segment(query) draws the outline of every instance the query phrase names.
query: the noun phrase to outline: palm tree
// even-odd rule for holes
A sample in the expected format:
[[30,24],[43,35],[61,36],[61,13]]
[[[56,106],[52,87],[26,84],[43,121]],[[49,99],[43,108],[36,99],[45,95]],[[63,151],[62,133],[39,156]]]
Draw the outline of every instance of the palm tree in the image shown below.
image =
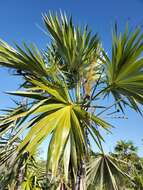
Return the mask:
[[116,146],[115,147],[115,153],[121,157],[121,159],[126,159],[127,161],[129,160],[131,159],[129,158],[134,156],[134,158],[137,154],[137,147],[135,147],[132,141],[128,141],[120,140],[122,141],[118,141]]
[[[27,108],[21,112],[10,116],[2,121],[0,135],[2,136],[5,131],[9,129],[9,123],[18,120],[15,126],[18,130],[15,135],[14,139],[21,135],[25,129],[29,129],[24,139],[17,148],[17,153],[19,156],[27,152],[30,156],[46,138],[50,136],[50,142],[47,146],[48,151],[47,155],[47,169],[51,174],[52,178],[56,177],[60,174],[63,177],[61,189],[73,188],[72,189],[79,190],[81,186],[81,181],[85,181],[86,174],[85,169],[86,162],[90,154],[90,141],[91,137],[103,155],[102,145],[103,138],[99,132],[102,129],[109,131],[112,126],[100,116],[110,109],[121,110],[124,114],[127,105],[140,113],[139,104],[142,104],[143,96],[143,77],[142,73],[143,59],[142,55],[143,49],[143,40],[141,31],[138,27],[134,32],[129,33],[127,27],[125,32],[118,35],[117,28],[115,24],[112,43],[112,53],[111,57],[106,54],[103,49],[99,38],[97,34],[93,35],[86,25],[83,29],[78,26],[73,25],[72,17],[68,18],[62,14],[60,16],[49,14],[42,17],[51,39],[50,44],[44,52],[39,51],[34,45],[28,46],[24,43],[22,48],[16,44],[16,49],[1,40],[0,45],[0,65],[16,70],[16,75],[23,77],[22,91],[10,92],[7,94],[28,98]],[[115,100],[110,106],[102,106],[100,101],[108,95],[112,95]],[[109,171],[109,182],[114,190],[120,189],[110,181],[114,181]],[[103,185],[107,189],[105,185],[106,181],[102,180]]]
[[[142,158],[139,157],[137,153],[137,148],[132,141],[128,141],[123,140],[119,141],[118,141],[116,146],[115,147],[115,153],[112,153],[112,156],[121,159],[122,161],[126,161],[128,164],[125,166],[123,166],[121,162],[121,168],[127,167],[126,172],[128,169],[128,173],[131,177],[132,175],[132,181],[133,179],[134,183],[133,187],[136,189],[142,189],[143,187],[143,178],[142,174],[143,170],[143,165]],[[125,180],[126,185],[128,183],[131,188],[131,184]]]

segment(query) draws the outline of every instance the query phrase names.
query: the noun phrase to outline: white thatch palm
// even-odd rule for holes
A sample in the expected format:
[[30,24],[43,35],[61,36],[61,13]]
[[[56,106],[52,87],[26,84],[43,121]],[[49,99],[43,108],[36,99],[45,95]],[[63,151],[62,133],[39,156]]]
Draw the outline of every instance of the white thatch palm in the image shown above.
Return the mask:
[[[130,34],[126,31],[118,37],[116,26],[113,37],[112,48],[112,56],[110,59],[102,49],[101,44],[97,35],[93,36],[86,26],[83,30],[73,25],[72,18],[68,19],[64,14],[60,16],[44,15],[44,21],[51,38],[51,44],[45,52],[41,53],[35,46],[31,45],[30,48],[25,44],[23,49],[16,45],[16,50],[4,42],[0,41],[0,65],[6,67],[16,70],[18,75],[22,76],[24,80],[23,86],[23,91],[9,92],[9,94],[30,99],[30,103],[26,110],[22,111],[4,119],[1,124],[1,136],[9,127],[9,123],[13,122],[15,119],[19,121],[16,125],[19,130],[11,142],[21,134],[26,128],[30,129],[26,136],[17,149],[19,155],[26,151],[32,154],[43,141],[49,136],[52,136],[48,147],[47,168],[52,174],[52,176],[57,176],[59,172],[63,173],[64,179],[64,187],[72,184],[73,188],[79,188],[77,183],[79,176],[85,176],[84,167],[84,163],[88,156],[90,140],[91,135],[95,142],[103,152],[101,142],[103,139],[99,132],[101,128],[107,130],[112,126],[97,115],[97,110],[105,107],[98,105],[98,99],[102,99],[104,95],[112,93],[116,101],[115,105],[119,104],[119,108],[123,111],[123,105],[128,105],[137,111],[139,111],[138,103],[142,104],[143,96],[143,77],[142,72],[143,60],[142,56],[143,46],[142,36],[139,29]],[[110,174],[110,183],[114,180]],[[118,188],[114,185],[112,189],[116,190]],[[92,112],[95,108],[96,113]],[[102,180],[103,185],[106,182]]]

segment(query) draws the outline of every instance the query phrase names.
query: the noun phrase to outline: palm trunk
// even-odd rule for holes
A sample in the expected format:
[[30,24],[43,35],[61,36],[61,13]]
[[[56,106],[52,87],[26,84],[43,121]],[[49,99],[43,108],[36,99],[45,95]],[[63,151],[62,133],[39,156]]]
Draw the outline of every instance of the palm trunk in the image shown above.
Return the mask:
[[84,176],[78,176],[77,181],[75,188],[72,188],[72,190],[86,190],[86,186]]
[[[80,190],[80,175],[79,176],[78,174],[77,179],[75,187],[75,190]],[[74,189],[73,188],[73,190],[74,190]]]
[[77,177],[76,186],[75,184],[75,189],[72,190],[85,190],[86,189],[85,180],[85,165],[83,161],[81,161],[81,166],[78,173]]
[[21,185],[24,179],[24,172],[22,168],[20,168],[18,174],[16,178],[17,180],[16,186],[15,190],[22,190],[21,187]]
[[61,190],[66,190],[65,184],[63,182],[60,189]]
[[18,164],[18,169],[16,170],[18,170],[16,178],[17,180],[16,185],[16,189],[14,190],[22,190],[21,187],[22,183],[24,180],[25,175],[26,175],[27,170],[27,166],[28,165],[24,166],[24,162],[28,159],[29,153],[27,152],[25,152],[21,157]]
[[[76,184],[72,184],[72,190],[85,190],[84,178],[85,176],[85,165],[83,161],[81,160],[80,166],[81,165],[79,168],[78,174],[77,175]],[[77,78],[76,91],[77,102],[81,102],[81,93],[80,95],[81,91],[81,83],[79,79],[79,75]]]

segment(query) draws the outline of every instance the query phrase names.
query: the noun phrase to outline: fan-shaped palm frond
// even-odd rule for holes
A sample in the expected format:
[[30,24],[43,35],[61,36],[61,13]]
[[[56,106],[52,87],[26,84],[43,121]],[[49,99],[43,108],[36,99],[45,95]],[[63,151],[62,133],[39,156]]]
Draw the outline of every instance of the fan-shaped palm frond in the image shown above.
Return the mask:
[[[97,154],[97,155],[91,158],[91,159],[87,165],[87,186],[89,190],[97,189],[98,190],[118,190],[123,189],[123,188],[125,184],[123,184],[123,178],[127,177],[127,178],[131,179],[131,177],[126,173],[119,168],[119,164],[121,161],[114,158],[110,156],[102,154]],[[128,163],[123,163],[126,164]]]
[[[48,167],[51,168],[53,174],[57,173],[58,165],[59,161],[63,152],[64,165],[66,176],[68,175],[69,164],[72,160],[75,172],[78,166],[77,160],[83,158],[85,154],[87,145],[85,139],[85,132],[84,128],[91,131],[95,138],[98,134],[100,136],[99,132],[96,130],[95,125],[101,126],[105,129],[109,129],[109,124],[97,117],[87,112],[78,105],[71,102],[69,98],[66,94],[68,94],[65,88],[65,93],[62,94],[60,93],[61,89],[51,89],[45,82],[41,81],[36,81],[32,79],[30,82],[42,91],[48,94],[48,98],[44,97],[43,100],[39,101],[32,106],[29,110],[25,112],[21,115],[18,114],[10,117],[8,120],[12,120],[15,118],[19,118],[23,117],[22,123],[29,115],[33,115],[34,117],[26,126],[26,128],[30,128],[30,130],[22,142],[19,147],[19,151],[24,149],[32,154],[38,146],[48,135],[52,134],[52,136],[49,147],[48,156]],[[27,96],[27,92],[16,92],[11,94],[22,96]],[[23,126],[18,132],[15,137],[19,135],[23,130]],[[89,121],[91,120],[96,124],[89,125],[87,121]],[[28,92],[30,97],[34,99],[30,90]],[[86,123],[83,129],[81,121]]]
[[39,50],[33,45],[32,44],[30,49],[25,43],[23,43],[24,49],[24,50],[16,44],[17,50],[13,48],[5,42],[4,43],[1,39],[0,44],[0,65],[2,65],[5,67],[6,67],[18,70],[19,74],[21,73],[19,72],[25,72],[28,74],[32,73],[32,74],[40,76],[47,76],[48,74],[43,57]]
[[[143,36],[140,28],[138,28],[134,31],[129,33],[128,30],[128,25],[126,29],[126,30],[122,35],[121,32],[118,36],[117,25],[115,25],[112,42],[112,55],[111,59],[105,54],[104,54],[106,59],[107,65],[106,79],[108,92],[111,92],[116,100],[121,100],[119,104],[121,107],[121,101],[125,106],[127,102],[131,107],[137,111],[139,111],[138,104],[138,103],[142,104],[143,100],[143,58],[142,54],[143,50]],[[127,101],[128,99],[128,102],[125,101],[125,97]]]
[[101,47],[99,39],[97,34],[93,36],[87,26],[85,26],[83,30],[78,27],[74,27],[72,17],[69,19],[64,15],[62,13],[60,18],[56,15],[57,16],[53,16],[50,12],[49,15],[44,15],[44,19],[45,25],[52,39],[52,45],[48,48],[48,52],[46,52],[46,56],[51,60],[50,63],[57,65],[59,70],[62,70],[68,81],[72,86],[76,84],[78,81],[86,80],[89,82],[94,81],[96,80],[99,73],[99,61],[101,57],[102,59],[101,52]]

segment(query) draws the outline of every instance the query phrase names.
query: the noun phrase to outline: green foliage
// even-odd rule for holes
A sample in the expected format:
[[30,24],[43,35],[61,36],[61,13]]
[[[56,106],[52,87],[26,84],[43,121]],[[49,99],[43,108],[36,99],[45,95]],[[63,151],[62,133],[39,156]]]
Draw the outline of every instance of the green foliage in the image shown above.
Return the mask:
[[[17,44],[15,49],[1,40],[0,43],[0,65],[15,70],[15,74],[22,77],[23,83],[20,90],[6,93],[14,96],[26,99],[26,101],[15,108],[6,110],[0,118],[0,137],[2,141],[0,149],[0,165],[8,164],[7,168],[11,167],[10,171],[6,175],[6,180],[2,179],[6,184],[5,188],[12,187],[17,189],[21,188],[24,190],[39,189],[89,189],[120,190],[124,184],[124,176],[129,181],[129,174],[132,174],[132,180],[140,188],[142,183],[140,172],[135,165],[135,160],[140,160],[136,155],[136,149],[131,142],[128,143],[120,142],[116,148],[116,154],[111,155],[105,155],[102,146],[103,138],[100,133],[101,130],[111,131],[112,126],[100,115],[110,109],[114,113],[120,110],[125,111],[125,105],[128,105],[135,110],[141,113],[139,104],[142,104],[143,89],[142,80],[142,72],[143,60],[142,56],[143,48],[143,37],[140,28],[129,34],[128,29],[119,35],[115,24],[112,43],[112,53],[111,58],[104,52],[98,35],[93,35],[86,25],[82,29],[78,26],[74,26],[72,17],[68,18],[61,13],[59,16],[50,14],[43,16],[45,26],[51,38],[50,44],[46,50],[42,52],[33,45],[29,47],[24,42],[21,48]],[[51,142],[47,145],[47,162],[45,168],[40,168],[39,164],[35,164],[34,154],[38,149],[39,145],[49,137]],[[115,99],[112,105],[101,106],[101,101],[108,95],[112,94]],[[100,153],[91,157],[91,137],[99,149]],[[128,171],[128,165],[124,162],[129,160],[134,164],[134,171]],[[123,159],[121,164],[118,158]],[[24,139],[20,138],[24,133]],[[6,140],[5,137],[10,134]],[[10,161],[11,157],[14,160]]]
[[123,182],[124,177],[125,178],[129,178],[130,180],[130,176],[122,170],[119,167],[119,163],[121,162],[123,166],[123,162],[120,160],[115,158],[108,155],[100,154],[98,154],[93,157],[92,156],[90,160],[87,164],[87,175],[86,173],[87,179],[87,186],[89,190],[95,189],[102,190],[115,190],[124,189],[122,188],[126,185]]
[[126,32],[118,34],[117,26],[115,23],[112,40],[112,57],[110,58],[106,55],[105,55],[107,66],[106,77],[106,81],[108,89],[107,92],[111,92],[115,99],[116,100],[122,99],[121,100],[119,104],[119,105],[123,110],[121,102],[125,105],[127,104],[137,111],[141,112],[140,111],[138,107],[138,103],[142,104],[142,95],[143,97],[142,91],[143,87],[142,84],[143,79],[142,76],[143,59],[142,55],[143,49],[143,35],[141,32],[141,30],[139,26],[135,31],[131,32],[128,31],[128,24],[125,31]]

